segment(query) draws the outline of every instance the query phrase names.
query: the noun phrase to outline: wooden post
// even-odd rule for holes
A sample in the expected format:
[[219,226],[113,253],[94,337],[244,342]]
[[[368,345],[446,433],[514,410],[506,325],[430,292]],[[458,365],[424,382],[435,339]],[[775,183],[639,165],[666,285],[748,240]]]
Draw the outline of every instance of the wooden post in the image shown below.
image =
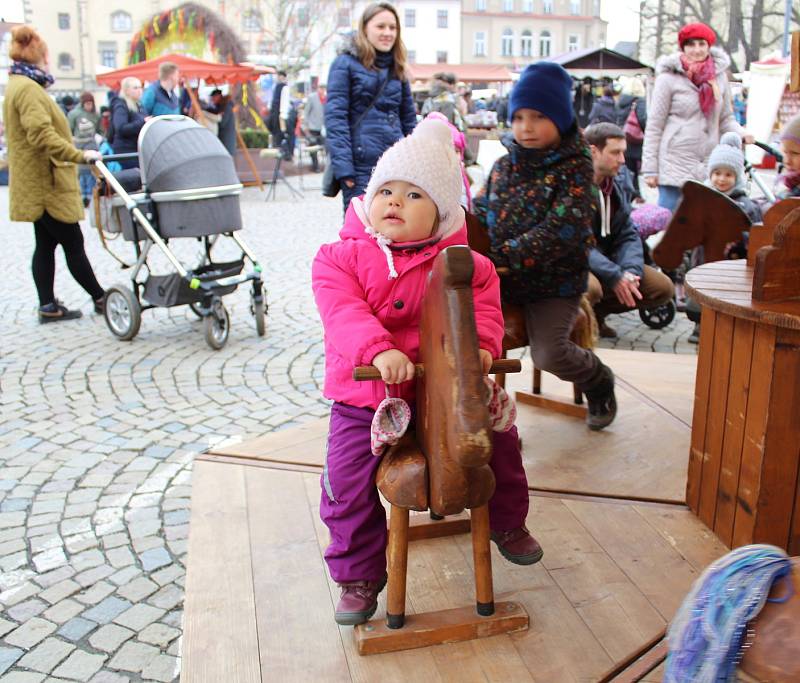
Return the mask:
[[791,36],[791,48],[790,53],[791,69],[790,92],[796,92],[800,91],[800,31],[794,31]]
[[388,572],[387,595],[387,626],[392,629],[398,629],[403,627],[405,620],[405,606],[408,544],[409,510],[392,505],[390,515],[390,525],[388,543]]
[[494,614],[495,608],[494,604],[490,546],[490,533],[488,503],[470,511],[471,517],[474,567],[476,587],[476,603],[477,613],[481,616],[490,616]]

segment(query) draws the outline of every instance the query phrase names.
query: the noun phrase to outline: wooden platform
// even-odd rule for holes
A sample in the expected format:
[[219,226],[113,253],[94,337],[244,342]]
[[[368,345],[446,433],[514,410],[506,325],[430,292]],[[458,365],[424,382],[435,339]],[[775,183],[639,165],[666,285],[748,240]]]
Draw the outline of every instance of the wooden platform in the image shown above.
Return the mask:
[[[526,466],[532,488],[528,525],[546,550],[543,561],[532,567],[513,566],[492,550],[496,599],[518,601],[532,619],[529,631],[465,643],[441,645],[401,653],[360,657],[356,651],[351,627],[337,627],[332,617],[339,590],[329,579],[322,558],[328,532],[318,518],[319,482],[327,424],[322,420],[250,441],[216,448],[215,453],[199,456],[194,466],[183,645],[182,681],[476,681],[594,681],[661,632],[701,569],[727,550],[682,504],[642,502],[643,498],[682,501],[685,482],[695,358],[628,352],[606,352],[602,355],[619,376],[620,417],[608,431],[593,434],[578,420],[522,407],[519,416]],[[453,608],[472,604],[471,546],[468,535],[413,542],[409,555],[408,614]],[[546,375],[544,391],[571,391]],[[509,384],[529,387],[530,371]],[[658,669],[641,680],[660,681]],[[384,617],[383,601],[373,619]]]

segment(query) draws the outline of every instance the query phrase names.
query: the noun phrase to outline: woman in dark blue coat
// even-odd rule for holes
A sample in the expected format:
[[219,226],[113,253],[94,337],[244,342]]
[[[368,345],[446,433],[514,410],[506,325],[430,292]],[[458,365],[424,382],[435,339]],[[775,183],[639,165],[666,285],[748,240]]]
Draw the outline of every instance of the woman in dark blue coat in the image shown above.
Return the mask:
[[325,125],[327,133],[327,146],[335,177],[340,181],[345,211],[351,199],[364,193],[372,170],[380,156],[399,139],[412,132],[416,124],[416,112],[407,75],[406,50],[400,36],[400,25],[396,11],[390,3],[380,2],[367,7],[361,17],[357,33],[332,63],[328,78],[328,97],[325,107]]
[[[111,111],[111,127],[113,131],[113,136],[109,141],[115,154],[138,152],[138,135],[145,122],[145,117],[142,112],[139,102],[142,95],[142,86],[140,80],[134,77],[128,77],[122,80],[119,95],[112,98],[110,105]],[[139,166],[138,158],[120,161],[123,169],[134,168]]]

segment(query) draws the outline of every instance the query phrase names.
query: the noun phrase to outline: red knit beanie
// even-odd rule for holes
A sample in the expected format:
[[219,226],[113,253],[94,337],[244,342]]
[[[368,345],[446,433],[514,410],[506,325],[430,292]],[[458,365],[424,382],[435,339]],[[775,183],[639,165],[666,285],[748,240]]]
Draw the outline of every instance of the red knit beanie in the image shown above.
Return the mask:
[[697,39],[701,39],[707,41],[709,47],[714,45],[716,41],[716,37],[714,32],[708,25],[701,23],[693,23],[685,26],[679,31],[678,38],[678,42],[681,49],[683,48],[684,44],[690,40]]

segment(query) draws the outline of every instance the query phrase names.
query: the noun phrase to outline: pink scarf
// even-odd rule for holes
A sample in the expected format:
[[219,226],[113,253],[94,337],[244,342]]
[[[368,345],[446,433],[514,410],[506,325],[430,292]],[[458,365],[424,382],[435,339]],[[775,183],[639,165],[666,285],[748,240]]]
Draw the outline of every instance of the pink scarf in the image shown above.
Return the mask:
[[789,190],[793,190],[799,186],[800,186],[800,171],[788,171],[783,175],[782,180],[784,184]]
[[704,115],[708,117],[715,104],[715,92],[712,84],[715,83],[716,72],[714,59],[709,55],[703,62],[689,62],[685,55],[681,53],[680,57],[683,68],[687,76],[695,86],[699,87],[699,99],[700,107]]

